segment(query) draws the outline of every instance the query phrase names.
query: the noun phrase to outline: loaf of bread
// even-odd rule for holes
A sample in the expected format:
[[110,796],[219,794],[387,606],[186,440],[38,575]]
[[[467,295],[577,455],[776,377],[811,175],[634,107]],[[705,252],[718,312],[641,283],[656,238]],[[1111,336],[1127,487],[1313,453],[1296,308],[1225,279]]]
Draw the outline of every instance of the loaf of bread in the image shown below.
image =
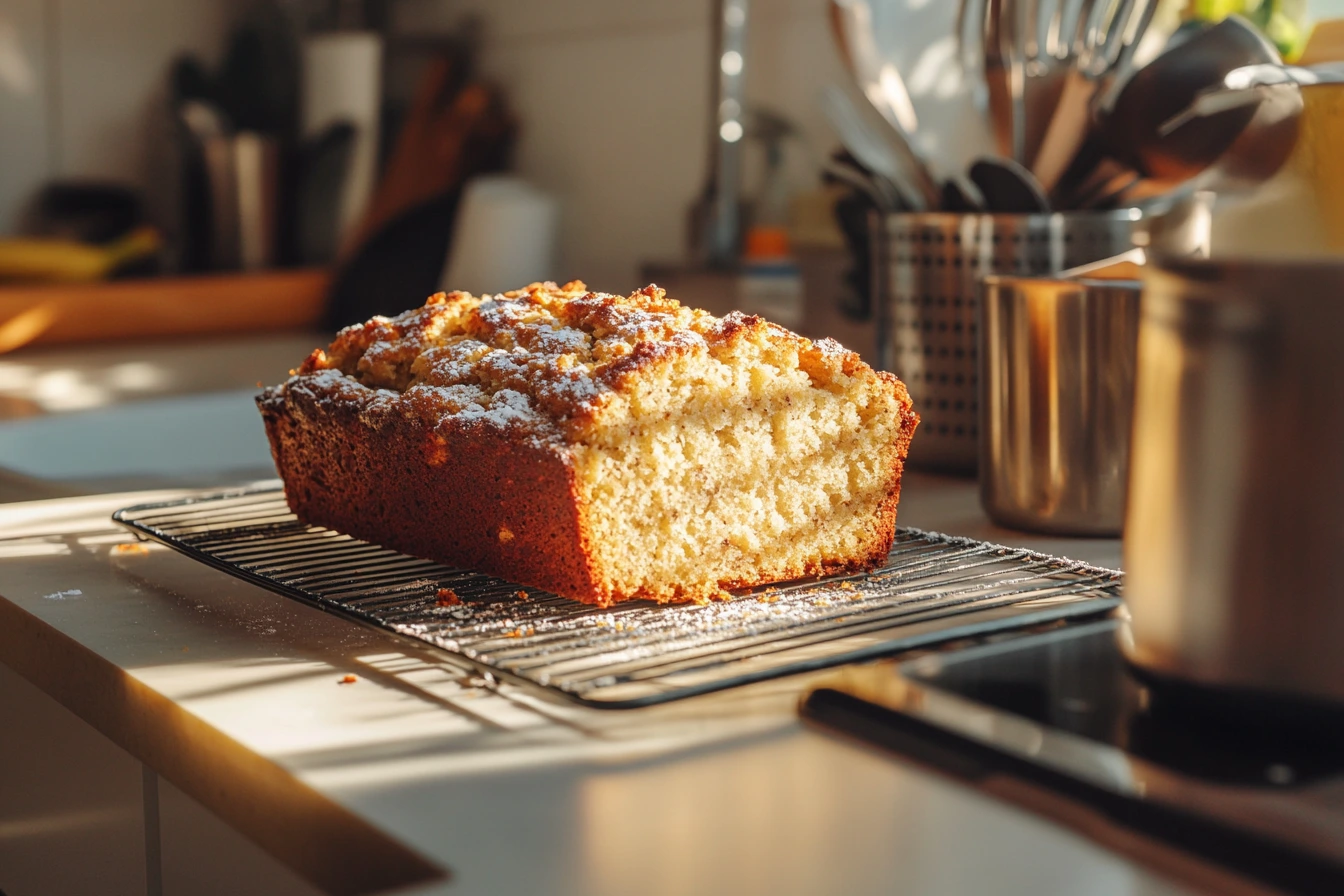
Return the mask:
[[626,297],[595,293],[576,282],[537,284],[501,295],[437,294],[419,309],[344,329],[327,350],[316,350],[285,384],[263,391],[258,401],[290,508],[303,520],[398,550],[603,606],[622,600],[701,601],[726,595],[726,590],[811,576],[866,570],[883,564],[893,540],[903,461],[918,419],[902,382],[870,367],[831,339],[813,342],[754,316],[734,312],[722,318],[682,306],[653,285]]

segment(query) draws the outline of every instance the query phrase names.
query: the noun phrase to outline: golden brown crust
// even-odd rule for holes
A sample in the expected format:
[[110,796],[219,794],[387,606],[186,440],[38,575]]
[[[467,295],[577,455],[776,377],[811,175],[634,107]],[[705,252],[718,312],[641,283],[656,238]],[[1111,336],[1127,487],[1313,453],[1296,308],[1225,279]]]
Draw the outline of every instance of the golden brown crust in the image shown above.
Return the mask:
[[733,353],[743,342],[754,341],[805,355],[808,374],[823,380],[867,366],[855,355],[828,339],[815,343],[755,316],[734,312],[722,318],[682,306],[654,285],[624,296],[590,292],[581,281],[566,284],[540,283],[496,296],[475,296],[460,292],[435,294],[421,307],[391,318],[380,317],[342,330],[328,349],[314,351],[297,371],[300,377],[337,369],[364,386],[403,393],[427,413],[452,415],[473,404],[488,408],[504,392],[511,404],[532,416],[528,425],[537,436],[575,438],[591,427],[614,396],[624,394],[648,369],[693,351],[717,357]]
[[563,452],[549,446],[517,440],[506,431],[487,427],[438,431],[419,419],[395,414],[381,415],[355,393],[333,394],[292,384],[286,389],[267,389],[258,399],[290,508],[303,520],[417,556],[478,570],[582,599],[599,599],[580,526],[573,477]]

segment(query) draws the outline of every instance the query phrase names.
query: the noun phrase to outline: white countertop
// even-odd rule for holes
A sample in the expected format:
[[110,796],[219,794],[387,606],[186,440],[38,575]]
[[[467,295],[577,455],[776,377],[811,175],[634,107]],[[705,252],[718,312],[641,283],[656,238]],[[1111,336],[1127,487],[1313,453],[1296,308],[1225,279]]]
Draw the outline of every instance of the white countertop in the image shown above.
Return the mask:
[[[1069,830],[900,759],[801,725],[794,707],[810,677],[796,677],[639,711],[587,710],[537,699],[519,688],[482,689],[443,655],[424,651],[233,579],[155,545],[146,553],[117,553],[113,546],[130,540],[106,522],[112,509],[171,494],[158,492],[0,506],[0,603],[0,659],[297,871],[353,893],[418,878],[408,893],[1069,893],[1124,894],[1182,892],[1177,885]],[[1113,540],[1041,540],[993,528],[983,518],[970,482],[911,474],[901,501],[901,524],[1014,543],[1116,567],[1120,546]]]
[[[450,659],[267,592],[154,545],[145,553],[114,550],[130,538],[108,521],[112,510],[141,501],[171,499],[180,489],[0,505],[0,660],[280,860],[333,892],[372,892],[400,882],[408,893],[662,893],[1161,894],[1185,891],[1169,879],[1070,830],[898,758],[803,726],[795,713],[798,697],[818,676],[800,676],[643,710],[588,710],[540,699],[517,687],[484,688]],[[62,413],[0,424],[0,497],[101,491],[124,481],[138,488],[214,483],[264,473],[268,451],[250,396],[251,378],[304,353],[282,341],[164,350],[131,370],[116,351],[35,354],[0,365],[0,387],[26,388],[42,377],[124,382],[111,402],[174,393],[179,380],[216,393]],[[1118,541],[1038,538],[998,529],[986,522],[970,481],[909,474],[900,505],[900,524],[1018,545],[1114,567],[1121,561]]]

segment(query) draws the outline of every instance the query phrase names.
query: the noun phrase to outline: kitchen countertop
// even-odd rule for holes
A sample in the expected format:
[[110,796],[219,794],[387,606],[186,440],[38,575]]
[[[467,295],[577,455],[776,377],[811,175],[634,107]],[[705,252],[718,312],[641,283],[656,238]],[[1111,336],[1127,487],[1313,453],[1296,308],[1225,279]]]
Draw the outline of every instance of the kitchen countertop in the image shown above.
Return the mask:
[[[293,869],[335,892],[369,892],[400,884],[409,892],[686,893],[1047,893],[1152,894],[1182,892],[1180,884],[1059,825],[902,760],[802,725],[795,714],[799,693],[818,676],[800,676],[639,711],[588,710],[542,699],[514,686],[487,687],[445,658],[230,578],[159,546],[123,553],[114,546],[131,540],[106,521],[114,508],[180,493],[161,491],[12,504],[0,512],[0,660]],[[980,513],[972,482],[910,474],[901,503],[900,523],[1061,553],[1111,567],[1119,564],[1118,541],[1037,539],[992,527]]]

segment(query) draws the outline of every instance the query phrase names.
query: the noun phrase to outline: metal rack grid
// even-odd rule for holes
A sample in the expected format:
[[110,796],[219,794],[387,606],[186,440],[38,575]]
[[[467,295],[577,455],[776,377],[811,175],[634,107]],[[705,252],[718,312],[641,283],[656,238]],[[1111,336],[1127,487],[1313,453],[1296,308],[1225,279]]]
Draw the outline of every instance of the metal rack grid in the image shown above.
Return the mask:
[[205,563],[279,593],[454,653],[482,672],[540,687],[591,707],[624,708],[648,705],[780,676],[885,655],[946,640],[1109,611],[1119,604],[1120,573],[1024,550],[901,528],[886,565],[874,573],[799,582],[741,593],[730,600],[702,605],[660,606],[639,600],[604,609],[416,558],[299,521],[286,506],[281,489],[272,487],[228,492],[179,501],[130,507],[114,513],[113,520]]

